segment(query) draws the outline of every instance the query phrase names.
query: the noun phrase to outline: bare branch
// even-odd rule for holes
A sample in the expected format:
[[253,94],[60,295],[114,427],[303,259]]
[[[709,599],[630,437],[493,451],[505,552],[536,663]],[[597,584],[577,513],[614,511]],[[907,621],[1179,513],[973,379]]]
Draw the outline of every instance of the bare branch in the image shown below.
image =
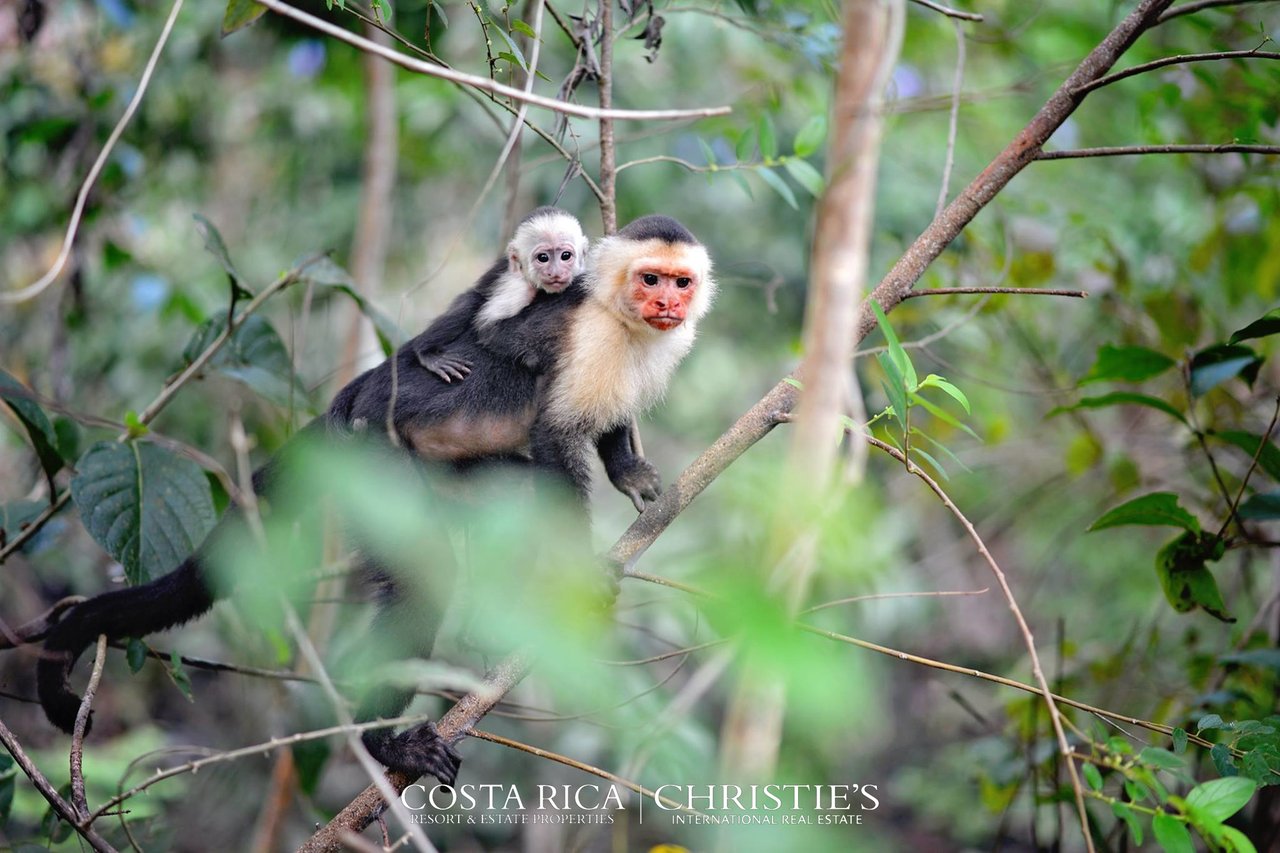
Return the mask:
[[984,588],[979,590],[945,591],[929,591],[869,594],[838,599],[826,602],[813,606],[801,611],[801,615],[806,615],[822,610],[846,604],[868,601],[907,598],[948,597],[959,596],[974,596],[986,594],[990,589]]
[[641,795],[667,804],[670,808],[692,814],[701,814],[694,809],[665,797],[636,783],[617,775],[569,757],[491,733],[472,729],[467,736],[487,741],[521,751],[565,765],[613,782]]
[[1280,155],[1280,146],[1230,143],[1218,145],[1198,144],[1178,144],[1106,147],[1039,152],[1034,159],[1041,161],[1102,157],[1160,154],[1198,154],[1249,153],[1267,155]]
[[929,0],[909,0],[916,4],[955,19],[960,20],[979,22],[985,20],[981,14],[960,11]]
[[59,795],[54,787],[29,758],[12,732],[0,720],[0,742],[31,781],[43,798],[49,802],[54,811],[90,844],[98,853],[116,853],[115,849],[95,831],[88,826],[88,821],[82,823],[71,805]]
[[1195,13],[1205,9],[1230,6],[1236,6],[1262,2],[1274,2],[1274,0],[1198,0],[1168,10],[1159,16],[1155,23],[1160,24],[1178,17]]
[[254,0],[277,14],[290,18],[362,50],[376,54],[410,71],[469,86],[476,89],[501,95],[562,114],[597,120],[606,115],[615,119],[645,121],[663,121],[726,115],[732,111],[728,106],[683,110],[603,110],[527,93],[520,89],[504,85],[488,78],[465,73],[439,65],[405,56],[389,48],[375,43],[278,0]]
[[866,441],[903,463],[909,473],[922,480],[961,524],[997,580],[1022,635],[1035,679],[1045,700],[1061,753],[1064,757],[1073,789],[1086,847],[1091,852],[1094,848],[1079,773],[1071,757],[1072,751],[1064,730],[1060,713],[1041,666],[1033,635],[1008,584],[1007,579],[974,526],[937,482],[900,451],[893,447],[870,436],[865,436]]
[[1107,75],[1082,86],[1076,90],[1076,94],[1085,94],[1118,81],[1164,67],[1182,64],[1246,58],[1280,60],[1280,53],[1261,51],[1259,47],[1251,50],[1188,54],[1171,56],[1145,63]]
[[430,719],[423,715],[383,719],[366,723],[342,725],[293,734],[228,751],[215,753],[174,767],[158,771],[137,785],[109,800],[96,810],[85,823],[90,824],[134,796],[162,781],[187,773],[194,773],[206,766],[254,756],[260,756],[272,750],[302,742],[321,739],[349,732],[357,733],[373,729],[418,724]]
[[926,296],[968,294],[1007,294],[1056,296],[1076,298],[1087,298],[1089,292],[1080,290],[1008,287],[976,287],[950,287],[913,290],[904,296],[904,300]]
[[943,174],[935,210],[935,219],[940,216],[945,206],[948,195],[953,167],[958,127],[958,117],[963,85],[965,62],[965,41],[963,27],[958,21],[955,26],[957,53],[949,116],[948,132]]
[[58,278],[68,260],[89,193],[115,145],[135,113],[149,85],[152,74],[183,4],[183,0],[175,0],[146,65],[132,98],[111,133],[80,188],[60,251],[51,268],[37,281],[16,292],[0,293],[0,304],[22,302],[36,297]]
[[64,611],[86,600],[85,596],[74,595],[65,597],[54,604],[42,614],[15,629],[12,629],[0,622],[0,650],[9,649],[41,640],[59,619]]
[[69,756],[72,793],[72,804],[80,820],[87,820],[89,815],[83,770],[83,757],[84,739],[88,725],[92,702],[99,684],[105,663],[107,643],[107,637],[104,633],[98,637],[93,669],[76,717]]

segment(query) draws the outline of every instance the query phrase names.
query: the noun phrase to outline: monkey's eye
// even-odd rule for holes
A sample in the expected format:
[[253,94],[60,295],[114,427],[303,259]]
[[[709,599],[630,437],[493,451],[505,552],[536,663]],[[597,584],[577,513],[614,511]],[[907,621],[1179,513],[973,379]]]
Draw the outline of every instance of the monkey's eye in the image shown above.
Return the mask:
[[687,288],[692,284],[691,278],[687,277],[678,277],[676,281],[677,287],[681,289]]
[[652,273],[644,273],[642,276],[642,280],[645,285],[651,287],[657,285],[659,279],[657,275]]
[[561,260],[567,262],[573,259],[573,255],[572,251],[565,250],[561,255]]
[[547,263],[550,259],[550,255],[545,252],[539,252],[534,258],[540,263]]

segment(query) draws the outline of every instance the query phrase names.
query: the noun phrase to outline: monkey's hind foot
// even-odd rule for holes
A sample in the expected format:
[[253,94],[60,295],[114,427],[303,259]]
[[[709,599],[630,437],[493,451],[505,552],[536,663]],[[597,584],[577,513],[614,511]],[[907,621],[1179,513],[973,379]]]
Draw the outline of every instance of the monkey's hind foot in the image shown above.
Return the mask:
[[471,362],[442,353],[425,352],[417,352],[418,362],[426,369],[448,384],[455,380],[462,381],[472,370]]
[[446,785],[454,785],[462,758],[439,734],[434,724],[428,722],[404,732],[380,744],[378,749],[370,749],[372,756],[392,770],[404,772],[418,777],[430,774]]
[[662,478],[656,468],[644,458],[638,456],[633,458],[629,466],[620,471],[611,472],[611,480],[618,490],[632,499],[637,512],[643,512],[648,504],[656,500],[662,492]]

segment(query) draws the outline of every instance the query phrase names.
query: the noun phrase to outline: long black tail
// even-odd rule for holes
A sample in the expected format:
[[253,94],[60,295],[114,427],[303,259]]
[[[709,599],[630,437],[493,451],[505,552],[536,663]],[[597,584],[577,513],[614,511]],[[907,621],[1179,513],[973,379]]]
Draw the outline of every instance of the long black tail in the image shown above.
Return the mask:
[[102,594],[74,607],[57,623],[45,640],[43,654],[37,666],[37,682],[39,699],[49,720],[64,731],[72,732],[81,701],[69,684],[70,673],[81,654],[104,633],[111,640],[143,636],[185,623],[208,611],[217,597],[208,582],[197,551],[171,573],[143,585]]
[[[103,633],[112,641],[130,637],[138,638],[183,624],[203,614],[231,591],[210,581],[202,557],[211,538],[238,514],[234,508],[219,523],[206,541],[169,574],[139,586],[98,595],[70,609],[46,636],[42,656],[37,666],[37,685],[40,702],[49,720],[64,731],[72,732],[81,700],[71,688],[69,678],[76,661]],[[258,495],[271,492],[290,449],[300,444],[299,439],[313,440],[323,437],[328,429],[326,417],[319,417],[310,422],[268,462],[253,475],[253,488]]]

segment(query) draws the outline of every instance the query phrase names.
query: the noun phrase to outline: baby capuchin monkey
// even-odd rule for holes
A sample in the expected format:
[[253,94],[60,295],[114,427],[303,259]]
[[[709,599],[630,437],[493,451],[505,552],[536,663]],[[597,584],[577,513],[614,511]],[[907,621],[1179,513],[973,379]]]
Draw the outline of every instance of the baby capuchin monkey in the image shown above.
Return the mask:
[[451,307],[410,343],[421,366],[448,382],[462,379],[472,371],[473,364],[447,348],[471,327],[480,330],[496,322],[515,316],[532,301],[539,290],[552,294],[560,293],[584,270],[588,241],[577,218],[556,207],[544,206],[536,209],[521,221],[506,248],[505,256],[486,272],[472,289],[457,297]]

